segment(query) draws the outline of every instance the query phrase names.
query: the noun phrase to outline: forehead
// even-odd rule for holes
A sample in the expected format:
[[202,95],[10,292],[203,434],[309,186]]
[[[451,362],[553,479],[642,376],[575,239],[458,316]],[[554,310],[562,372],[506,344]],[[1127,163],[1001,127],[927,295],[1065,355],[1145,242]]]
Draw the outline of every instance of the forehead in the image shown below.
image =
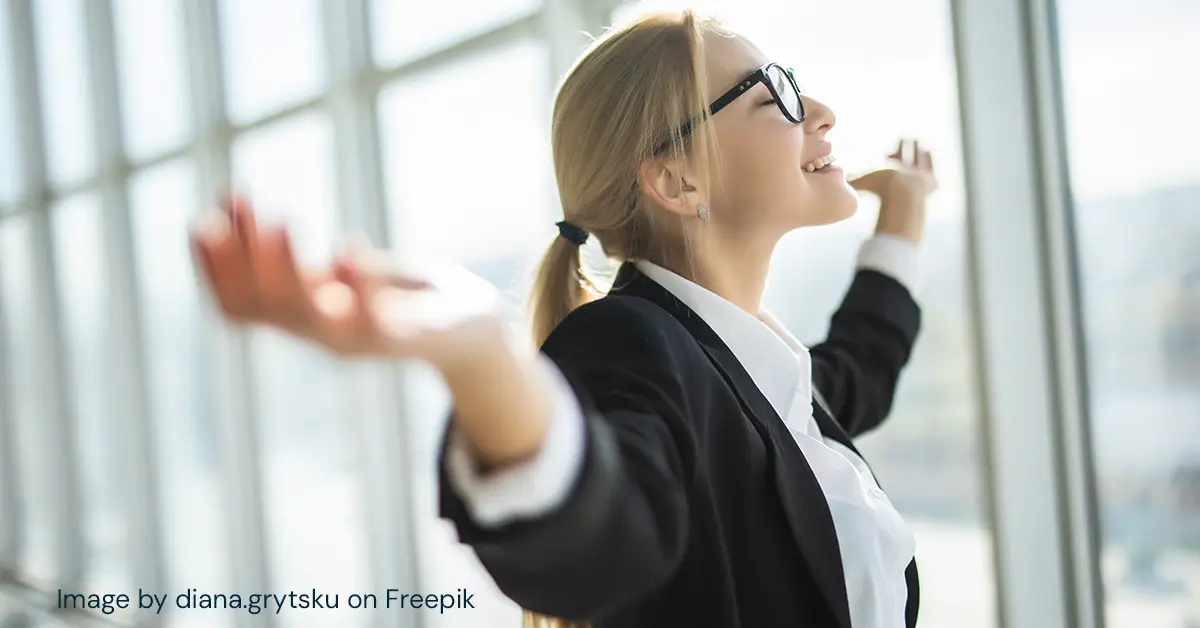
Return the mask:
[[728,35],[708,33],[705,38],[705,58],[708,83],[707,88],[710,99],[714,99],[761,66],[766,64],[769,60],[764,53],[744,36],[734,34]]

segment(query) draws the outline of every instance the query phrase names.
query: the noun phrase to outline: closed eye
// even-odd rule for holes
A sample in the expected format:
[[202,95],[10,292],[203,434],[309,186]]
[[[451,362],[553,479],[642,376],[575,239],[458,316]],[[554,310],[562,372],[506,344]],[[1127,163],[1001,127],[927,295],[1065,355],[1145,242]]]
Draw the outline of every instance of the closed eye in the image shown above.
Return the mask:
[[759,106],[764,106],[775,105],[776,101],[773,99],[769,99],[759,104],[761,105]]

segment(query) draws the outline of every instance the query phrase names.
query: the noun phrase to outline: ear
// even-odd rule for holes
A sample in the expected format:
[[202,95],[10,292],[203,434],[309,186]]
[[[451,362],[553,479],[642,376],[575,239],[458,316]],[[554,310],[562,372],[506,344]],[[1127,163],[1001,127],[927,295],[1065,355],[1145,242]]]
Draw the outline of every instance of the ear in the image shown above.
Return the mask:
[[706,193],[698,179],[672,161],[660,158],[644,160],[638,171],[637,182],[641,192],[662,208],[672,213],[689,217],[697,215],[697,205],[705,203]]

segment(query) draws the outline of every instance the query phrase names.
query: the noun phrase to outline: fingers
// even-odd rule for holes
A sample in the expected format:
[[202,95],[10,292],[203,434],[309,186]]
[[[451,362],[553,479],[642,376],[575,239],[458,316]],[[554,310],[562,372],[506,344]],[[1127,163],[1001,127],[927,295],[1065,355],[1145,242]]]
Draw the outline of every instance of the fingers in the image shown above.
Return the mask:
[[[378,336],[378,322],[375,310],[371,304],[384,282],[381,275],[372,271],[366,261],[368,257],[378,254],[371,251],[369,238],[364,233],[353,233],[346,237],[343,251],[336,256],[333,269],[335,279],[348,289],[347,311],[343,313],[343,318],[335,321],[334,333],[358,345]],[[323,312],[331,315],[326,302]]]
[[919,140],[913,140],[912,144],[913,148],[913,159],[910,165],[919,171],[926,173],[932,173],[933,167],[931,151],[922,149]]
[[225,212],[210,212],[200,219],[193,231],[193,243],[205,276],[220,307],[226,316],[239,322],[251,320],[257,305],[257,291],[244,248],[234,233],[230,217]]
[[899,162],[903,166],[913,168],[924,171],[932,171],[932,160],[930,151],[922,149],[920,141],[916,139],[901,139],[898,143],[895,151],[887,156],[888,158]]
[[230,191],[224,197],[221,204],[222,208],[229,216],[238,241],[244,250],[247,261],[252,267],[257,259],[258,240],[258,232],[256,220],[250,203],[244,196],[235,191]]
[[258,293],[258,318],[294,333],[306,335],[313,320],[313,296],[296,262],[290,237],[282,227],[272,227],[262,231],[257,238],[258,260],[252,269]]
[[296,263],[290,238],[282,227],[260,228],[248,200],[232,191],[220,201],[221,210],[205,214],[194,230],[193,239],[198,261],[224,315],[237,323],[259,322],[274,325],[293,333],[305,335],[312,318],[311,290]]
[[347,351],[363,351],[375,344],[380,336],[377,313],[371,305],[384,283],[382,278],[361,268],[360,259],[366,251],[357,246],[340,254],[334,264],[334,276],[339,290],[345,289],[344,295],[338,295],[338,299],[345,299],[342,303],[335,302],[333,289],[327,290],[316,306],[322,316],[323,330],[328,337],[331,348]]

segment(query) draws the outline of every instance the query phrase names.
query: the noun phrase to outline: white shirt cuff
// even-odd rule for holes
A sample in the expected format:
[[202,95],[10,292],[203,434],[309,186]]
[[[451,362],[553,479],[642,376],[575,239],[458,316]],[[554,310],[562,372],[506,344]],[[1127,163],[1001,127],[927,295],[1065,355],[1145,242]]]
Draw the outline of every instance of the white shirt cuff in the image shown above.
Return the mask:
[[857,268],[877,271],[893,278],[912,292],[917,275],[918,248],[915,243],[903,237],[885,234],[878,234],[867,240],[860,249],[857,258]]
[[532,518],[549,513],[565,502],[582,466],[585,454],[585,425],[583,411],[575,394],[562,374],[549,358],[539,352],[538,361],[552,379],[552,413],[549,425],[538,452],[527,461],[485,474],[481,472],[460,432],[451,427],[446,457],[447,474],[453,488],[463,500],[470,516],[481,527],[497,527],[518,518]]

